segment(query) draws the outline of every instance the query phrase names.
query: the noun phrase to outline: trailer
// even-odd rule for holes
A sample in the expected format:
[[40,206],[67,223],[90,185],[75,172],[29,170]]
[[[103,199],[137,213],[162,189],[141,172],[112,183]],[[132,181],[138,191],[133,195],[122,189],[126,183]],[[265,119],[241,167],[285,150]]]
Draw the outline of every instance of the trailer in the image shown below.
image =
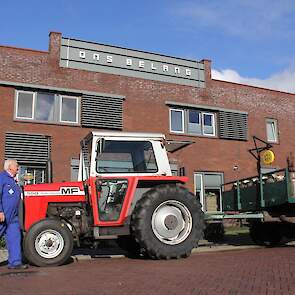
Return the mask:
[[[255,148],[248,151],[257,159],[257,169],[259,173],[254,176],[232,181],[222,184],[222,212],[211,214],[206,214],[205,219],[208,223],[215,224],[215,233],[220,235],[222,233],[218,229],[224,220],[231,219],[241,219],[246,221],[249,225],[250,235],[253,241],[259,245],[268,245],[273,246],[282,242],[283,237],[290,238],[295,238],[295,170],[293,166],[293,162],[289,157],[287,161],[288,165],[286,168],[272,171],[267,173],[263,173],[261,167],[261,163],[272,163],[274,159],[274,154],[270,149],[271,145],[256,137],[253,137]],[[262,142],[266,145],[262,147],[256,146],[258,141]]]

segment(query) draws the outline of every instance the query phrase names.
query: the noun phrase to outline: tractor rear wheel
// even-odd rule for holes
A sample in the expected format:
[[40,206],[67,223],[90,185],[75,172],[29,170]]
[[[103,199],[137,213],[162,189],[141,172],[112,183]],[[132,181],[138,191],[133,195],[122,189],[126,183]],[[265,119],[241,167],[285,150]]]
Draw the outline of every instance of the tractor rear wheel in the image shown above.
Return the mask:
[[187,257],[189,256],[193,248],[197,246],[199,240],[202,238],[204,226],[203,215],[200,204],[196,197],[185,188],[174,185],[162,185],[154,188],[145,193],[142,198],[138,201],[132,214],[131,225],[132,234],[145,254],[151,258],[156,259],[165,259]]
[[56,266],[64,264],[70,257],[73,249],[73,236],[66,223],[60,220],[50,219],[44,219],[37,223],[32,226],[26,235],[24,241],[24,252],[25,256],[29,262],[37,266]]

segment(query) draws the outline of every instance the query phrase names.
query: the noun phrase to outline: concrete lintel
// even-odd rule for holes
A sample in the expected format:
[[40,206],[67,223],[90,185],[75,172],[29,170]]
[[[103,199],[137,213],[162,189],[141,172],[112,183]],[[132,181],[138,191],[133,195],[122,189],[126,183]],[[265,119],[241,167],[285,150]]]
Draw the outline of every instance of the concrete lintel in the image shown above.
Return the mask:
[[95,92],[83,90],[79,90],[75,89],[58,87],[43,85],[35,84],[23,83],[7,81],[1,81],[0,79],[0,86],[7,86],[18,87],[34,89],[46,90],[60,92],[64,92],[76,94],[81,95],[88,95],[99,96],[115,98],[121,99],[125,99],[125,96],[114,94],[107,93]]

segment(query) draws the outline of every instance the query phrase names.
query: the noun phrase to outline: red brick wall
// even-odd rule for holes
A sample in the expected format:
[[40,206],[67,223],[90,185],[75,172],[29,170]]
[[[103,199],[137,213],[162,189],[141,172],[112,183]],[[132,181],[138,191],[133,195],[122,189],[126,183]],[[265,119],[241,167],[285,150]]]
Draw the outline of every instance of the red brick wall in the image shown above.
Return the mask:
[[[141,79],[130,78],[122,76],[68,69],[59,67],[59,53],[61,38],[61,33],[50,33],[49,51],[45,52],[0,46],[0,81],[6,81],[42,85],[123,95],[125,96],[123,115],[123,121],[124,131],[164,132],[168,138],[184,140],[192,140],[196,143],[170,156],[178,159],[180,167],[183,164],[190,179],[189,187],[193,188],[193,171],[224,171],[226,181],[239,177],[255,174],[256,163],[247,150],[253,146],[250,136],[254,135],[266,139],[265,118],[273,118],[278,120],[280,133],[280,144],[273,147],[277,157],[274,166],[279,167],[285,166],[287,154],[294,151],[295,141],[292,134],[294,123],[295,104],[294,95],[226,82],[211,80],[211,70],[210,61],[205,61],[207,82],[205,89]],[[169,134],[169,109],[164,101],[171,101],[220,107],[245,111],[249,113],[249,142]],[[80,139],[91,129],[45,124],[13,121],[14,87],[0,87],[0,161],[3,163],[5,131],[39,133],[52,136],[52,153],[54,181],[66,180],[70,178],[70,158],[78,156]],[[233,165],[239,165],[239,172],[233,172]]]

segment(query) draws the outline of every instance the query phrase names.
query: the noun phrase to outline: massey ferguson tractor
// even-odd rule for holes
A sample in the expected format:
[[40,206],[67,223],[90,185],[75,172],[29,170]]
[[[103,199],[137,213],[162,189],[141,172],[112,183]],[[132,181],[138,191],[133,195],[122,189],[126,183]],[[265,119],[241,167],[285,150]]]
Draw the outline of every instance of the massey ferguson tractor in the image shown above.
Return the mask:
[[24,186],[24,253],[29,262],[38,266],[55,266],[63,264],[70,258],[73,249],[74,241],[78,246],[84,240],[95,242],[100,239],[112,239],[117,238],[120,245],[134,254],[148,257],[154,259],[164,259],[188,257],[203,234],[203,214],[200,204],[195,195],[189,192],[184,186],[188,179],[184,177],[172,176],[165,145],[168,145],[163,134],[110,132],[92,132],[81,141],[79,176],[80,181],[30,185]]

